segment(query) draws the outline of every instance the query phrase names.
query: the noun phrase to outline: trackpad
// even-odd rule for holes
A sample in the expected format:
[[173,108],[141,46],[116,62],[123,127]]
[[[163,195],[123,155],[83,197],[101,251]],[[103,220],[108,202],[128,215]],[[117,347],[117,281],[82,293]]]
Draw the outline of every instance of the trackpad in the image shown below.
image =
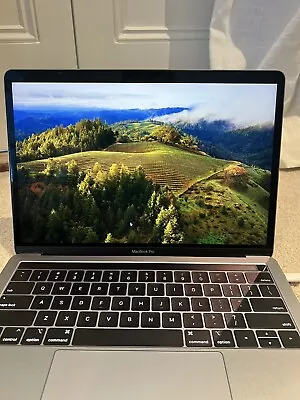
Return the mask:
[[181,400],[187,398],[209,400],[230,400],[231,398],[228,382],[222,355],[217,352],[167,352],[145,351],[84,351],[62,350],[56,352],[45,387],[42,400],[64,400],[68,399],[77,400],[153,400],[162,399]]

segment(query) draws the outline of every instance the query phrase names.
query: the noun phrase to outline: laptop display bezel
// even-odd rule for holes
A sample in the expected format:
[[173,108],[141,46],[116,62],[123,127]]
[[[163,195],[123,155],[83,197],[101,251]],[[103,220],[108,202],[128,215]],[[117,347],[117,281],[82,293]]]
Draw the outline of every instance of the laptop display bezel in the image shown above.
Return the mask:
[[[217,257],[222,256],[239,257],[247,255],[267,256],[272,255],[274,243],[276,210],[280,153],[284,90],[284,75],[279,71],[217,71],[171,70],[10,70],[5,75],[4,81],[5,91],[9,153],[10,174],[13,217],[14,245],[16,253],[30,253],[64,255],[125,256],[193,256]],[[274,124],[273,155],[271,175],[271,182],[267,237],[266,245],[257,246],[247,245],[191,245],[181,244],[177,245],[147,244],[96,244],[52,245],[47,244],[31,245],[24,245],[20,240],[16,152],[13,111],[12,84],[16,82],[56,82],[73,82],[98,83],[102,82],[151,83],[214,83],[277,84],[276,108]]]

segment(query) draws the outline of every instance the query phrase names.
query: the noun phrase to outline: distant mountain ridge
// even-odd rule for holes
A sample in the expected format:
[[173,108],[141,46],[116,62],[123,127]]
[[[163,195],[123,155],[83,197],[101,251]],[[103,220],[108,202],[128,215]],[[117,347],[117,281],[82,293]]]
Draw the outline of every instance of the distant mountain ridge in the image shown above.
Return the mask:
[[229,121],[221,120],[210,121],[201,118],[197,123],[178,123],[172,124],[186,133],[198,138],[200,143],[199,147],[204,151],[217,158],[232,159],[240,161],[250,165],[255,165],[267,170],[271,170],[272,164],[272,156],[273,144],[274,128],[272,124],[266,124],[242,127],[237,127]]
[[144,109],[102,109],[56,108],[53,107],[49,108],[42,107],[38,108],[29,107],[25,108],[16,108],[14,111],[14,121],[17,140],[23,140],[33,133],[40,133],[45,131],[61,125],[65,127],[71,124],[74,124],[80,120],[85,119],[94,119],[99,118],[108,125],[126,120],[136,120],[140,121],[148,119],[154,119],[159,116],[177,113],[187,109],[183,107],[169,107],[157,109],[156,108]]

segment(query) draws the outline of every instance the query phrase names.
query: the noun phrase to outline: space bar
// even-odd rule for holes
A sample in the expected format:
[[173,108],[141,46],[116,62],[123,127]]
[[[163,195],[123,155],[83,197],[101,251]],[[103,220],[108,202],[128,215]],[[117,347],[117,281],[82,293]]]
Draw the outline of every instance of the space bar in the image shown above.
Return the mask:
[[176,347],[183,347],[183,336],[181,330],[153,329],[76,329],[73,339],[72,344],[78,346],[153,346]]

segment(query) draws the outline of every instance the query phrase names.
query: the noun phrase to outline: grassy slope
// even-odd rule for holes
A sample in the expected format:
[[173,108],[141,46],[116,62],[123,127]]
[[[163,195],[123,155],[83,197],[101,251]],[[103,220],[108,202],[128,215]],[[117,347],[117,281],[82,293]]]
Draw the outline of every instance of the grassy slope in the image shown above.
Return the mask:
[[[180,193],[198,179],[209,176],[215,172],[223,170],[231,161],[217,159],[207,156],[203,156],[161,143],[151,142],[138,142],[136,143],[127,143],[114,145],[104,151],[93,151],[71,154],[55,158],[58,161],[64,164],[73,159],[77,162],[80,168],[84,170],[92,167],[95,162],[99,162],[104,170],[108,170],[113,163],[124,164],[132,169],[141,164],[148,177],[154,181],[162,185],[167,185],[175,192]],[[21,164],[35,172],[40,171],[44,169],[46,160],[37,160]]]
[[267,223],[267,209],[261,205],[261,200],[267,193],[264,189],[256,185],[253,187],[249,185],[247,189],[243,191],[239,191],[228,187],[222,183],[220,179],[209,178],[209,179],[198,182],[189,188],[185,193],[180,196],[180,207],[185,223],[185,229],[190,240],[197,240],[203,236],[203,232],[210,233],[221,240],[225,238],[227,242],[239,244],[245,243],[252,244],[264,243]]

